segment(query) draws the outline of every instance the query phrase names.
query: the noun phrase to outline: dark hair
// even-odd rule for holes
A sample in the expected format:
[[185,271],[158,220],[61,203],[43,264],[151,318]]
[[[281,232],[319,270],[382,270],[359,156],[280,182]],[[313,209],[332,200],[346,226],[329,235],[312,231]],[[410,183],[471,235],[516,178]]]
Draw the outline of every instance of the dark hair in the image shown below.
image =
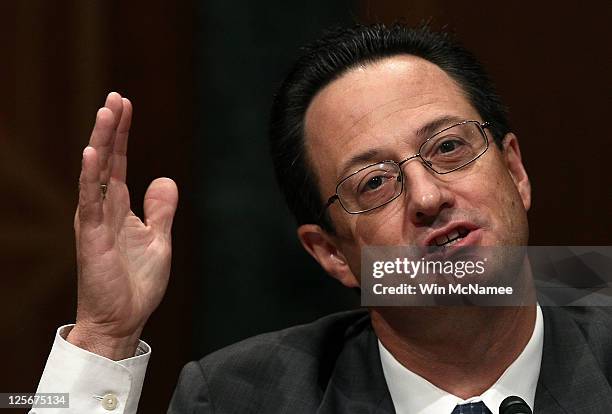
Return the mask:
[[304,120],[307,109],[314,96],[327,85],[351,69],[364,64],[373,63],[389,56],[407,54],[422,58],[438,66],[460,85],[469,101],[484,120],[491,123],[490,130],[496,143],[501,147],[501,140],[510,131],[506,110],[483,68],[473,55],[464,48],[448,33],[433,32],[426,26],[411,28],[401,24],[396,24],[390,27],[380,24],[366,26],[360,25],[332,30],[320,39],[305,47],[303,55],[297,60],[277,92],[272,107],[270,123],[270,144],[276,177],[290,209],[299,224],[315,223],[332,233],[333,228],[327,215],[320,217],[324,202],[320,193],[317,178],[309,163],[304,144]]

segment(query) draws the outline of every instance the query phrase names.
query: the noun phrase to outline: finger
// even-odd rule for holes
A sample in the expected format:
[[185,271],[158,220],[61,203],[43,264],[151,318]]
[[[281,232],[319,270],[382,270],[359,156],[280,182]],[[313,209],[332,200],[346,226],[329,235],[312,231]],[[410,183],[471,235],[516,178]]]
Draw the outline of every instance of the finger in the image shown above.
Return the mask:
[[[88,146],[96,150],[97,160],[99,164],[99,169],[101,174],[107,167],[108,156],[114,134],[115,124],[113,112],[109,108],[103,107],[98,110],[96,117],[96,120],[90,139]],[[104,175],[99,178],[104,181],[102,182],[107,183],[107,174]]]
[[115,116],[118,125],[120,119],[123,108],[123,99],[119,93],[115,92],[110,92],[107,96],[104,106],[108,108],[112,111]]
[[97,117],[92,134],[89,145],[97,150],[101,171],[101,179],[103,183],[107,183],[110,175],[110,158],[115,137],[115,133],[120,119],[123,107],[121,96],[117,92],[112,92],[107,95],[104,107],[98,111],[98,115],[102,114],[102,120],[104,121],[101,126],[103,128],[98,128],[99,117]]
[[82,167],[79,182],[79,203],[78,210],[79,214],[80,226],[96,226],[101,223],[103,218],[102,195],[100,187],[100,177],[99,157],[95,148],[87,146],[83,152]]
[[143,205],[145,220],[145,224],[160,232],[166,237],[170,237],[173,220],[177,206],[178,200],[178,190],[174,181],[168,178],[158,178],[152,182],[146,192]]
[[128,138],[132,115],[132,106],[130,101],[126,98],[122,98],[123,106],[121,116],[115,135],[112,152],[111,169],[111,177],[125,183],[127,171],[127,156]]
[[119,125],[123,110],[123,101],[121,95],[116,92],[110,92],[107,96],[104,106],[112,111],[114,124],[110,142],[107,149],[101,158],[101,179],[103,183],[110,183],[110,179],[112,168],[112,163],[113,159],[112,154],[118,126]]

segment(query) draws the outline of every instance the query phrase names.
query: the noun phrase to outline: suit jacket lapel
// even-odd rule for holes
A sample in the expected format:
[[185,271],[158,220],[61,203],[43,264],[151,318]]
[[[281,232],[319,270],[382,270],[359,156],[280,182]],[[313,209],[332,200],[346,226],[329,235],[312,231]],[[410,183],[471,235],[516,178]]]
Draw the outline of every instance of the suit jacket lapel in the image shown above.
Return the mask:
[[544,343],[542,361],[539,380],[537,387],[534,412],[538,414],[579,413],[607,413],[612,407],[612,390],[588,344],[582,332],[574,320],[562,308],[542,307],[544,319]]
[[370,324],[369,317],[365,317],[356,328],[353,335],[348,338],[345,346],[339,356],[324,394],[321,406],[317,412],[321,414],[332,413],[394,414],[395,412],[383,373],[379,354],[377,338]]

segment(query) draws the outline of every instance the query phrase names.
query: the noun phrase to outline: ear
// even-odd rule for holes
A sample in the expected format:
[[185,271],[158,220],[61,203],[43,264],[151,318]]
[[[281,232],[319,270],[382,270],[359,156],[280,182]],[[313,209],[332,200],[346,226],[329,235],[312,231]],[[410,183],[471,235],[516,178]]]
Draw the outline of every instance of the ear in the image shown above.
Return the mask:
[[358,279],[352,272],[344,255],[338,248],[336,243],[330,235],[318,225],[309,224],[299,226],[297,230],[298,237],[304,248],[322,267],[327,273],[348,287],[359,287]]
[[522,199],[525,210],[529,210],[531,203],[531,187],[529,179],[525,169],[523,165],[518,141],[517,137],[513,133],[509,133],[504,137],[503,144],[503,155],[506,166]]

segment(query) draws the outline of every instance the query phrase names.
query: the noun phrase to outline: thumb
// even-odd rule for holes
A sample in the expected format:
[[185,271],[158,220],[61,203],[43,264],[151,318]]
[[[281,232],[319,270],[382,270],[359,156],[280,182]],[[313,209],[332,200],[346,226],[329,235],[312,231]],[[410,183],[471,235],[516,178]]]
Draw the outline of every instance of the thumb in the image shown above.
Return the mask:
[[152,227],[156,230],[162,232],[165,236],[170,237],[172,224],[178,201],[178,190],[174,180],[167,178],[157,178],[149,186],[145,194],[143,206],[144,212],[145,224]]

